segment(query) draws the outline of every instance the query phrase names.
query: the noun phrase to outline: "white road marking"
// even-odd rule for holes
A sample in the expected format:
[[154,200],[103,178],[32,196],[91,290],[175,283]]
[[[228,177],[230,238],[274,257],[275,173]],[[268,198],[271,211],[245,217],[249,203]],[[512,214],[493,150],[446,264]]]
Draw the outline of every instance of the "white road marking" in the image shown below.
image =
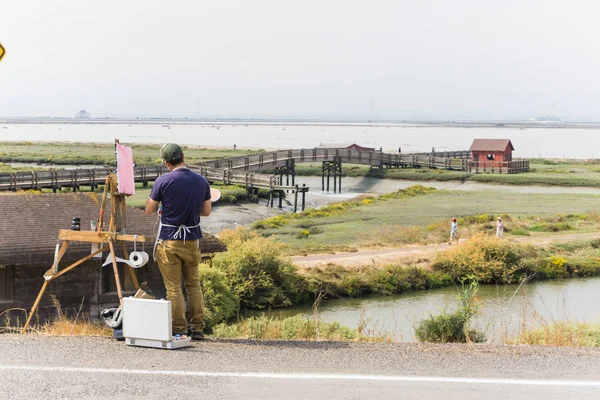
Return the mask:
[[374,375],[360,374],[287,373],[251,372],[219,372],[197,371],[157,370],[133,369],[91,368],[50,366],[24,366],[0,365],[0,371],[22,371],[62,373],[80,373],[113,374],[145,375],[186,376],[218,378],[249,378],[295,380],[342,380],[365,381],[412,382],[443,383],[472,384],[519,385],[542,386],[567,386],[600,387],[600,381],[580,380],[554,380],[532,379],[507,379],[485,378],[451,377]]

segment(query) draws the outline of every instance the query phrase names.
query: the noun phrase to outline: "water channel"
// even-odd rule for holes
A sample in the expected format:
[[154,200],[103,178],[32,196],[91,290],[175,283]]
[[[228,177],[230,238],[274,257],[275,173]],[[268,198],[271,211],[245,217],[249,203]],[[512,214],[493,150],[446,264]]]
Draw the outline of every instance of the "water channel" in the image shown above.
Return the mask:
[[[539,326],[565,320],[585,322],[598,322],[600,315],[600,278],[577,279],[543,282],[527,285],[508,285],[502,286],[482,285],[477,296],[481,306],[479,316],[474,319],[474,327],[484,331],[488,340],[501,344],[504,338],[518,332],[522,327]],[[395,296],[376,296],[364,298],[350,298],[323,300],[319,308],[319,317],[322,321],[329,322],[337,321],[351,328],[357,328],[361,320],[368,322],[367,331],[391,333],[398,341],[415,341],[414,328],[421,319],[437,313],[442,310],[453,311],[457,306],[457,288],[450,287],[442,289],[426,290]],[[315,318],[311,304],[284,310],[271,311],[265,314],[276,316],[290,316],[299,314],[310,319]]]

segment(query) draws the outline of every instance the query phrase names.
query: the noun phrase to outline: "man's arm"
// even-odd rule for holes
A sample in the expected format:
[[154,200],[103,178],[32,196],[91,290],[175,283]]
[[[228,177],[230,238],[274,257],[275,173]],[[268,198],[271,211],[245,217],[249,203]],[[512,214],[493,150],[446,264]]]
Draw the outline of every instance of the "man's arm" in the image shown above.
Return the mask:
[[210,198],[209,200],[205,200],[202,204],[200,211],[200,216],[206,216],[204,217],[210,216],[212,209],[212,204]]
[[146,202],[145,207],[145,214],[153,214],[158,210],[159,202],[154,200],[153,199],[149,197]]

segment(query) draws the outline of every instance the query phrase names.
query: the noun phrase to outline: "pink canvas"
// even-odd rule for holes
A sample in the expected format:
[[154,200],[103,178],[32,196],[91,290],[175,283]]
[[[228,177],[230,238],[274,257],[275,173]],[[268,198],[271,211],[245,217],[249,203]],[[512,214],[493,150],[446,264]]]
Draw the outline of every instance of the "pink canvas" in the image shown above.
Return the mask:
[[132,148],[116,143],[117,167],[118,194],[135,195],[134,165]]

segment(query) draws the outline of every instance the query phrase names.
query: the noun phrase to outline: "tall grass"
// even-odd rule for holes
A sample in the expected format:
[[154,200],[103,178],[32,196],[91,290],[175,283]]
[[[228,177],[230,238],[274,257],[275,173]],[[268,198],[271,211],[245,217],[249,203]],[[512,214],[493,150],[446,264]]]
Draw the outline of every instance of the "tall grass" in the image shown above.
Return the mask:
[[485,341],[485,337],[483,333],[477,330],[471,328],[470,324],[473,317],[479,313],[479,302],[476,296],[479,288],[477,281],[470,277],[461,280],[461,287],[458,292],[457,296],[458,306],[454,312],[448,312],[444,311],[436,315],[431,315],[421,321],[415,329],[415,335],[418,340],[424,342],[433,342],[442,343],[457,342],[461,343],[472,342],[480,343]]
[[218,338],[243,338],[261,340],[319,340],[352,341],[367,340],[359,335],[357,331],[341,325],[338,322],[330,323],[308,319],[301,316],[296,316],[284,318],[277,318],[263,315],[256,317],[250,317],[229,325],[222,323],[214,327],[211,337]]
[[578,347],[584,346],[589,347],[596,347],[600,346],[600,324],[590,324],[581,322],[569,321],[557,321],[559,322],[548,323],[544,322],[533,328],[523,328],[516,334],[506,340],[506,344],[533,345],[561,346]]
[[[56,312],[56,317],[43,323],[39,323],[39,315],[36,315],[34,321],[27,329],[27,333],[46,335],[67,336],[101,336],[105,337],[113,335],[113,331],[106,324],[91,320],[89,316],[81,312],[83,305],[83,300],[78,310],[74,316],[68,315],[63,309],[59,301],[55,295],[51,295],[51,299]],[[14,308],[0,313],[0,316],[4,316],[4,326],[0,327],[0,331],[18,333],[22,331],[23,325],[28,315],[26,309]],[[11,313],[16,312],[23,313],[23,320],[19,317],[11,318]]]

